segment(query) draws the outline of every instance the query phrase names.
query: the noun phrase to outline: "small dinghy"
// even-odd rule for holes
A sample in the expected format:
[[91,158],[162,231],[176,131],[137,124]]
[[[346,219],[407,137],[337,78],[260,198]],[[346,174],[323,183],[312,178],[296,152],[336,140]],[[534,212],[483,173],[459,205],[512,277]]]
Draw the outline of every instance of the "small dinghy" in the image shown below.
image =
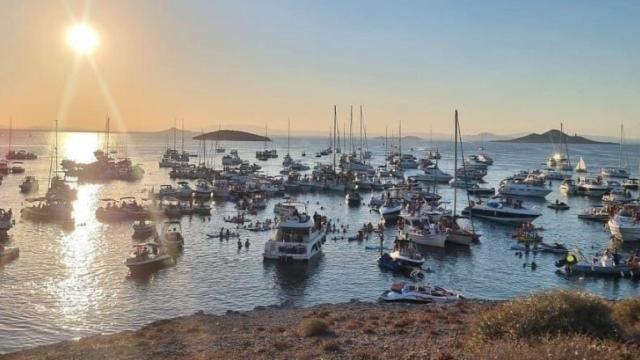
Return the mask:
[[205,235],[209,238],[214,238],[212,239],[218,238],[222,239],[229,238],[236,238],[241,236],[239,235],[241,234],[233,232],[235,233],[231,233],[227,234],[228,233],[220,234],[207,234]]
[[570,206],[563,202],[556,200],[555,202],[548,205],[547,207],[554,210],[569,210],[570,208]]
[[133,232],[132,238],[141,240],[146,239],[153,236],[157,238],[156,224],[150,221],[141,220],[137,222],[133,225],[134,234]]
[[378,260],[378,265],[381,269],[393,272],[393,273],[400,274],[408,278],[416,278],[420,279],[424,277],[424,275],[421,269],[393,259],[388,253],[384,253]]
[[456,301],[466,298],[459,292],[436,286],[418,285],[408,284],[403,282],[393,283],[390,290],[384,292],[380,297],[380,299],[386,302],[413,302],[417,303],[450,302]]

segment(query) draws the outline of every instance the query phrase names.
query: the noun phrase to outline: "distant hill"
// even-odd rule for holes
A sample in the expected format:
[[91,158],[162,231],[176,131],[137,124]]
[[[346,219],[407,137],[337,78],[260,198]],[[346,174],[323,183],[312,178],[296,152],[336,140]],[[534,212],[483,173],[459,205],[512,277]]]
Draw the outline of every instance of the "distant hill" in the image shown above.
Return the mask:
[[541,134],[534,133],[513,139],[503,140],[493,140],[492,142],[521,143],[552,143],[559,144],[557,143],[580,144],[616,144],[611,142],[604,142],[592,140],[577,135],[571,136],[555,129],[553,129]]
[[[407,140],[418,141],[423,140],[423,138],[416,136],[403,136],[402,138],[403,140]],[[386,138],[383,136],[379,136],[374,138],[376,140],[383,140]],[[397,139],[397,137],[388,137],[389,140],[394,139],[398,140]]]
[[219,130],[207,133],[193,137],[194,140],[209,140],[232,141],[271,141],[271,139],[267,137],[246,132],[242,131],[232,130]]

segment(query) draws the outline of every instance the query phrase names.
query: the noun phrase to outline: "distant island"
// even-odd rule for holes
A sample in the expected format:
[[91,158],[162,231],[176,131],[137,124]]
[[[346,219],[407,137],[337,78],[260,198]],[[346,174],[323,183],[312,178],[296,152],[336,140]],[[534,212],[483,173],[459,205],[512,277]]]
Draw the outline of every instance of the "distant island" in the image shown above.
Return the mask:
[[500,140],[493,140],[490,142],[519,143],[543,143],[556,144],[560,143],[575,144],[617,144],[612,142],[604,142],[588,139],[577,135],[571,136],[564,133],[559,130],[553,129],[541,134],[533,133],[528,135],[512,139]]
[[272,140],[268,137],[263,136],[242,131],[232,130],[219,130],[211,132],[192,137],[195,140],[208,140],[231,141],[270,141]]
[[[402,139],[405,140],[412,140],[417,141],[424,140],[420,137],[416,136],[403,136]],[[374,138],[376,140],[383,140],[386,138],[383,136],[379,136]],[[391,140],[392,139],[397,139],[398,137],[396,136],[394,137],[388,137],[387,139]]]

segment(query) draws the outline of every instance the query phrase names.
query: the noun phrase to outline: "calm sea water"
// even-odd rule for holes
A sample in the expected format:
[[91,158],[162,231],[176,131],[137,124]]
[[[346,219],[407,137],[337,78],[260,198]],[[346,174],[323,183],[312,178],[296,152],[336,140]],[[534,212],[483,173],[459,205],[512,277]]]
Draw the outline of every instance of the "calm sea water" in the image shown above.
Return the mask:
[[[377,244],[377,239],[362,243],[329,240],[322,256],[310,265],[296,266],[262,262],[261,251],[270,233],[243,233],[241,237],[251,239],[251,249],[238,250],[234,241],[222,242],[204,236],[226,225],[221,219],[237,212],[233,203],[215,202],[211,219],[182,218],[186,246],[175,267],[164,269],[146,279],[130,279],[123,260],[131,248],[131,223],[106,225],[96,221],[94,213],[102,198],[142,195],[144,189],[170,182],[167,170],[158,168],[157,163],[167,143],[165,135],[113,135],[114,146],[146,169],[145,179],[137,183],[114,182],[96,185],[79,185],[78,200],[74,203],[76,227],[68,232],[55,225],[35,224],[18,219],[9,245],[20,247],[20,258],[0,268],[0,352],[6,352],[67,339],[134,328],[155,320],[189,314],[199,310],[220,314],[228,310],[247,310],[259,305],[286,303],[297,306],[343,302],[353,298],[372,301],[395,280],[393,275],[380,271],[376,264],[378,252],[364,250],[368,243]],[[433,270],[425,281],[461,290],[471,296],[492,299],[506,299],[552,288],[589,291],[607,298],[621,298],[638,294],[640,284],[624,279],[566,279],[555,274],[554,255],[541,254],[534,258],[539,267],[534,271],[522,265],[527,259],[517,258],[509,248],[513,243],[510,229],[476,221],[476,227],[483,235],[480,243],[469,248],[425,249],[427,264]],[[546,229],[543,234],[547,241],[561,241],[590,255],[607,245],[610,237],[602,225],[582,222],[575,215],[594,201],[581,197],[562,198],[556,182],[548,200],[559,198],[572,206],[570,211],[556,213],[545,208],[545,201],[529,202],[542,208],[544,215],[535,222]],[[485,143],[485,147],[495,160],[486,179],[494,187],[503,178],[519,170],[538,168],[553,150],[551,145]],[[299,195],[299,201],[309,201],[310,212],[324,206],[324,213],[342,223],[350,224],[352,234],[360,224],[378,221],[378,216],[366,207],[346,208],[343,196],[323,194]],[[27,174],[38,177],[44,190],[49,167],[52,135],[47,133],[21,133],[14,136],[14,145],[40,154],[39,160],[26,162]],[[60,157],[84,161],[93,161],[92,151],[99,146],[99,135],[92,133],[60,133]],[[590,168],[595,169],[607,164],[617,164],[618,146],[583,145],[571,147],[571,157],[583,156]],[[0,207],[19,211],[26,197],[17,191],[23,175],[7,175],[0,187]],[[297,159],[304,150],[309,156],[304,160],[311,165],[317,160],[312,154],[327,146],[327,139],[291,139],[291,154]],[[263,147],[261,143],[229,143],[223,145],[228,149],[238,149],[242,158],[255,162],[255,150]],[[440,166],[447,171],[452,171],[452,143],[437,143],[444,157]],[[369,143],[374,153],[373,164],[383,164],[384,141],[374,139]],[[260,163],[266,173],[278,174],[282,158]],[[426,142],[406,141],[402,148],[413,148],[415,155],[430,144]],[[278,199],[272,199],[268,208],[256,217],[260,219],[273,216],[272,209]],[[439,192],[450,201],[454,192],[447,186],[440,186]],[[281,156],[286,152],[286,139],[276,139]],[[0,138],[0,153],[6,153],[7,133]],[[639,154],[637,146],[625,146],[625,154]],[[480,144],[466,143],[465,152],[472,153]],[[627,157],[631,169],[638,169],[638,159]],[[188,140],[185,148],[197,152],[198,144]],[[459,206],[464,207],[465,196],[459,196]],[[389,229],[386,238],[392,238],[394,229]]]

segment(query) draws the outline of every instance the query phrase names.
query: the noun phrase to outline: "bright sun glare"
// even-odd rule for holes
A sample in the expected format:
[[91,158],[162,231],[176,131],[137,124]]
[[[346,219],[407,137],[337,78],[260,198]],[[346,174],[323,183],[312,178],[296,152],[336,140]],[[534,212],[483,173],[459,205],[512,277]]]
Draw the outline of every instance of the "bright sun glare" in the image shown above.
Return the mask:
[[90,55],[96,50],[99,44],[99,37],[97,32],[92,27],[85,23],[79,23],[72,26],[67,30],[66,39],[68,45],[79,55]]

